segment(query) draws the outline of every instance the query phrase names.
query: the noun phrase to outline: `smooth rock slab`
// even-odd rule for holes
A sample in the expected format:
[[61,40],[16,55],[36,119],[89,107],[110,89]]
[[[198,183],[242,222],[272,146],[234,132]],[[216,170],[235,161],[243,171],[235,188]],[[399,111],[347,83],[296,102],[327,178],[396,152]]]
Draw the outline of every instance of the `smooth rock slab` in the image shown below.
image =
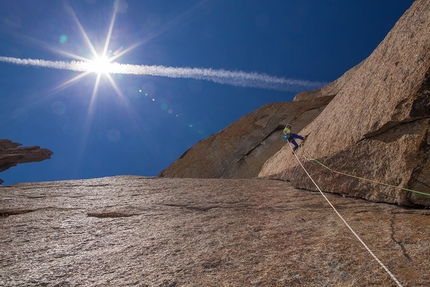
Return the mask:
[[[9,286],[395,286],[394,282],[351,233],[319,193],[294,189],[286,182],[265,180],[177,179],[130,177],[124,176],[86,180],[20,184],[13,186],[0,188],[0,286]],[[404,286],[428,286],[430,257],[430,211],[407,209],[392,205],[371,203],[361,200],[326,194],[330,200],[363,240]]]

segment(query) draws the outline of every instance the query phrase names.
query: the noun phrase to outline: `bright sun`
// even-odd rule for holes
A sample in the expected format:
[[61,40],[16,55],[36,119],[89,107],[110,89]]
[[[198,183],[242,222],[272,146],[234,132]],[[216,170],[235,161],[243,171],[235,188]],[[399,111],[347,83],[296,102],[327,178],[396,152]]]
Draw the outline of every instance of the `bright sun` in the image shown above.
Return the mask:
[[109,73],[110,61],[111,61],[108,57],[104,56],[96,56],[94,60],[89,62],[89,71],[98,74],[107,74]]

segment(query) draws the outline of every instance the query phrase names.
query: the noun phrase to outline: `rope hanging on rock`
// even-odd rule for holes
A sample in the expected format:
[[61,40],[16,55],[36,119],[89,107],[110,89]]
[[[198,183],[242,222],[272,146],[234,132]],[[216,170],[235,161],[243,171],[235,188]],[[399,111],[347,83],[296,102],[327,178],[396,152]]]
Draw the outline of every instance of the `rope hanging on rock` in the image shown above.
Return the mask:
[[[309,177],[320,193],[340,218],[348,228],[360,242],[365,248],[380,265],[395,282],[396,282],[397,286],[402,287],[402,285],[399,281],[390,271],[383,263],[371,250],[359,236],[352,228],[337,210],[325,195],[305,168],[297,156],[295,152],[293,152],[294,157],[295,156],[298,162],[307,175]],[[291,144],[290,142],[289,146],[292,151],[293,151],[293,149]]]
[[[381,185],[387,186],[392,188],[401,190],[421,195],[430,197],[430,194],[414,190],[392,185],[374,180],[369,179],[349,174],[339,171],[333,169],[325,165],[319,161],[311,157],[307,157],[303,156],[307,161],[311,161],[332,172],[335,173],[349,177],[374,183]],[[306,151],[304,153],[308,154]]]

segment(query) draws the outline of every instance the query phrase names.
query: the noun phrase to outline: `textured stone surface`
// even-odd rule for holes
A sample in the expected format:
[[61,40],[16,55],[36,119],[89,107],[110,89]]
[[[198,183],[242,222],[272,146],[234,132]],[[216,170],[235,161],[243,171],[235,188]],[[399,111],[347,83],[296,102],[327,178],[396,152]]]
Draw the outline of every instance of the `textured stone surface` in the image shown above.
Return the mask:
[[[22,163],[37,162],[42,161],[49,158],[54,153],[49,150],[38,146],[22,147],[20,143],[16,143],[6,139],[0,139],[0,172],[4,171],[12,167]],[[0,178],[0,184],[3,182]]]
[[[358,176],[393,185],[430,193],[430,132],[429,128],[430,104],[430,1],[417,0],[405,13],[377,48],[353,73],[324,111],[300,133],[311,135],[300,155],[316,158],[333,169]],[[372,200],[409,205],[430,206],[430,197],[365,182],[334,174],[308,161],[305,165],[323,190],[356,196]],[[316,189],[292,156],[289,148],[285,147],[265,163],[260,174],[261,177],[291,180],[297,188]]]
[[[0,286],[24,286],[395,286],[394,282],[352,234],[319,193],[293,189],[287,182],[251,179],[175,179],[132,177],[123,176],[99,179],[21,184],[0,188]],[[413,210],[386,204],[378,204],[356,199],[327,194],[328,199],[368,246],[404,286],[428,286],[430,257],[430,210]]]
[[202,178],[252,178],[257,176],[264,162],[278,151],[287,142],[281,139],[282,130],[287,123],[293,124],[297,132],[317,117],[333,97],[329,96],[296,102],[273,103],[268,104],[243,117],[218,133],[197,143],[158,175],[165,177]]

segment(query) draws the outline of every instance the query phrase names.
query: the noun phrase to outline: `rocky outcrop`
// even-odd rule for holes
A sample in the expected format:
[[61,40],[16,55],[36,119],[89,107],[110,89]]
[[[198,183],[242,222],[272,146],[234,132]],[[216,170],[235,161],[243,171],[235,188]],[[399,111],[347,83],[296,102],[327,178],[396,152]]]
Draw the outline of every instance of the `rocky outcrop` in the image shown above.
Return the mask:
[[[430,32],[430,0],[417,0],[405,13],[373,53],[354,70],[348,81],[343,84],[336,96],[319,116],[300,133],[311,134],[300,155],[314,158],[331,168],[349,174],[387,184],[415,190],[430,194]],[[323,190],[338,193],[347,194],[375,201],[379,201],[411,206],[430,206],[430,197],[361,180],[334,173],[311,162],[306,162],[305,166]],[[289,180],[297,187],[311,189],[316,188],[297,163],[286,165],[285,162],[296,162],[288,147],[284,147],[264,164],[259,177]]]
[[316,159],[326,167],[316,164],[312,161],[305,162],[305,167],[323,190],[362,198],[378,202],[396,203],[404,206],[430,207],[430,199],[430,103],[430,1],[417,0],[405,13],[383,41],[369,57],[345,73],[342,77],[318,90],[297,94],[293,103],[279,103],[269,104],[245,116],[222,131],[196,144],[159,175],[163,177],[216,178],[252,178],[257,175],[262,178],[289,180],[298,188],[316,190],[315,186],[292,155],[290,147],[280,138],[281,130],[286,123],[292,123],[294,132],[309,136],[308,140],[298,154],[301,159]]
[[[0,139],[0,172],[4,171],[12,167],[22,163],[37,162],[49,159],[53,152],[45,148],[40,148],[39,146],[21,147],[21,143],[16,143],[9,140],[4,139]],[[0,178],[0,184],[3,182]]]
[[238,120],[220,132],[209,137],[197,143],[166,169],[161,172],[158,176],[165,177],[202,178],[252,178],[257,176],[264,162],[278,151],[286,143],[281,137],[282,130],[287,123],[293,124],[296,129],[302,129],[318,116],[334,96],[326,96],[298,102],[271,103],[264,106]]
[[[293,189],[289,183],[283,181],[222,179],[185,179],[128,177],[124,176],[98,179],[20,184],[0,188],[0,243],[0,285],[5,287],[34,286],[281,286],[396,286],[393,280],[352,234],[319,193]],[[329,194],[325,195],[366,244],[404,286],[429,286],[430,272],[428,268],[430,239],[430,210],[405,209],[394,205],[380,204]]]
[[316,118],[361,65],[361,63],[344,73],[341,77],[318,90],[303,92],[296,95],[293,102],[272,103],[266,105],[243,117],[223,130],[199,142],[189,149],[183,155],[167,168],[158,175],[164,177],[197,178],[252,178],[257,177],[264,163],[287,143],[281,139],[282,130],[288,122],[293,125],[293,132],[298,132]]

